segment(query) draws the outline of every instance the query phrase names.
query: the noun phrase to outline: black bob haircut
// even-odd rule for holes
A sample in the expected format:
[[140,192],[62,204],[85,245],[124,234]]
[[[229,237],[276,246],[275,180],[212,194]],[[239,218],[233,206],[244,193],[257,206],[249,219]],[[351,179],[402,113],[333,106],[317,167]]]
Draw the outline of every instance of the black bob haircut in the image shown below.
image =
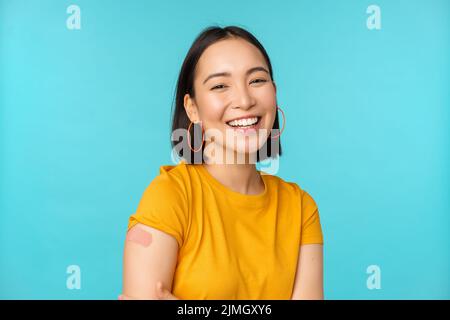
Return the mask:
[[[190,155],[183,155],[184,148],[175,149],[178,156],[185,159],[188,163],[192,163],[191,159],[198,159],[199,156],[202,163],[204,162],[203,153],[205,142],[203,142],[201,148],[193,142],[202,140],[201,133],[199,137],[194,138],[194,132],[201,132],[193,127],[198,125],[194,123],[189,133],[187,131],[191,122],[187,115],[184,105],[184,97],[186,93],[195,99],[194,82],[194,75],[196,66],[203,52],[211,45],[219,41],[237,37],[247,41],[255,46],[262,54],[268,66],[271,79],[274,83],[272,67],[269,56],[263,46],[251,33],[240,27],[236,26],[228,26],[223,28],[216,26],[211,26],[206,28],[196,37],[187,54],[182,65],[178,78],[176,87],[174,109],[172,109],[172,133],[178,129],[185,129],[192,144],[192,148],[199,151],[195,152],[188,148]],[[282,155],[281,143],[277,140],[278,148],[272,151],[271,144],[272,131],[271,131],[265,143],[257,153],[256,161],[258,162],[270,157],[275,158]],[[278,109],[272,129],[280,129],[279,124]],[[180,142],[173,139],[171,134],[171,139],[172,149]],[[182,136],[183,144],[187,141],[188,136]],[[265,154],[260,154],[260,150],[266,150]]]

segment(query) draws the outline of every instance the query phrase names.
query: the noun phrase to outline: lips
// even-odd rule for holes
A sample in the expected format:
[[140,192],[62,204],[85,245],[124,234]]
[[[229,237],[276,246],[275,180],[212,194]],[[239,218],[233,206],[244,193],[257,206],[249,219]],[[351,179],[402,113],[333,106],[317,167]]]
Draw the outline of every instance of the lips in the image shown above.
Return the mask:
[[[230,121],[227,122],[227,126],[232,129],[233,129],[233,131],[241,133],[246,134],[248,133],[253,134],[257,132],[261,124],[261,117],[259,116],[258,115],[255,123],[254,120],[251,122],[252,124],[241,126],[237,125],[235,126],[229,125]],[[247,122],[242,121],[241,124],[245,124]],[[249,118],[244,118],[247,119]]]
[[248,117],[243,117],[231,120],[226,122],[226,124],[234,129],[238,129],[238,128],[242,129],[254,127],[258,125],[260,121],[261,117],[259,116],[246,116]]

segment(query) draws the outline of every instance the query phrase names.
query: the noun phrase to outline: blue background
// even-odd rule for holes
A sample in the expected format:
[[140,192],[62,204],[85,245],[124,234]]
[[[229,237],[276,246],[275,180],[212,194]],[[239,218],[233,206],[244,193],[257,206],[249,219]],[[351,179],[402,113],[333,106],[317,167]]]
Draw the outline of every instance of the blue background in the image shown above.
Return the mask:
[[[200,1],[38,1],[0,0],[0,299],[116,299],[121,290],[123,242],[129,215],[133,213],[145,188],[158,173],[160,165],[172,163],[170,153],[170,111],[177,77],[183,59],[193,40],[204,27],[211,25],[239,25],[254,33],[266,48],[272,60],[279,102],[286,115],[286,128],[281,139],[284,153],[280,160],[279,177],[297,183],[311,194],[319,206],[325,242],[325,298],[330,299],[450,299],[450,169],[449,149],[450,135],[450,1],[232,1],[222,2]],[[381,30],[368,30],[366,8],[372,3],[381,7]],[[81,8],[81,30],[68,30],[66,8],[73,3]],[[81,290],[68,290],[66,267],[77,264],[81,269]],[[381,267],[381,289],[368,290],[366,268],[373,264]]]

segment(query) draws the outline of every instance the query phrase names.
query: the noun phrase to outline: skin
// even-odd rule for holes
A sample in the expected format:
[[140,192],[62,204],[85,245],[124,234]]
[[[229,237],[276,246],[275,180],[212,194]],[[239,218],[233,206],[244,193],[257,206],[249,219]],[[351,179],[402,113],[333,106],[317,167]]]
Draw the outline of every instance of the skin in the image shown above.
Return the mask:
[[148,232],[141,227],[137,226],[132,228],[127,232],[126,240],[129,241],[139,244],[144,247],[149,247],[152,241],[152,233]]
[[[215,43],[206,49],[198,61],[194,77],[195,98],[186,93],[184,100],[184,105],[188,116],[193,123],[200,121],[205,130],[212,129],[219,130],[224,138],[229,127],[225,122],[239,117],[254,114],[261,116],[261,129],[267,129],[267,134],[261,133],[248,137],[240,136],[240,141],[236,146],[229,140],[207,142],[207,145],[214,142],[216,148],[222,148],[223,153],[244,154],[246,160],[245,164],[230,163],[222,164],[215,163],[203,164],[210,174],[221,183],[232,190],[244,194],[258,194],[264,191],[264,184],[255,164],[248,161],[249,155],[255,152],[263,145],[275,121],[276,109],[276,87],[269,74],[262,70],[246,73],[252,68],[259,67],[269,70],[263,56],[255,46],[239,38],[230,38]],[[135,241],[125,241],[123,277],[123,289],[122,300],[137,299],[159,299],[164,300],[179,299],[171,293],[179,246],[175,238],[161,231],[138,223],[136,226],[151,234],[151,243],[147,247]],[[323,299],[323,247],[318,244],[307,244],[299,247],[299,256],[293,292],[291,299]],[[220,72],[229,72],[227,76],[213,77],[204,82],[210,75]]]
[[[264,184],[254,164],[249,162],[249,154],[254,153],[261,148],[274,124],[276,113],[276,85],[271,79],[268,66],[261,52],[254,46],[239,37],[220,41],[207,48],[203,53],[198,62],[194,79],[195,98],[186,93],[184,100],[186,112],[191,121],[195,123],[201,121],[204,130],[213,129],[219,130],[222,136],[227,138],[226,131],[231,129],[225,122],[243,116],[254,114],[261,116],[261,129],[268,130],[266,135],[259,134],[250,136],[247,141],[243,136],[238,136],[240,140],[235,146],[230,139],[217,142],[206,142],[206,149],[210,143],[215,143],[217,148],[222,148],[224,154],[231,151],[237,158],[237,153],[245,153],[246,164],[231,163],[213,164],[203,164],[209,173],[224,185],[234,191],[246,194],[257,194],[264,191]],[[231,75],[210,78],[204,82],[210,75],[227,71]],[[256,67],[263,67],[267,72],[260,70],[247,74],[248,70]],[[212,162],[218,162],[221,160],[212,158]]]
[[293,292],[291,299],[294,300],[320,300],[324,299],[323,284],[323,244],[307,244],[300,246],[297,270],[296,275]]
[[150,234],[152,239],[151,243],[148,247],[134,241],[126,240],[125,243],[123,261],[123,284],[122,295],[127,299],[154,299],[156,300],[161,298],[161,293],[157,289],[158,282],[162,283],[163,288],[171,292],[173,277],[177,260],[178,248],[178,243],[174,237],[154,228],[138,223],[132,228],[141,228]]

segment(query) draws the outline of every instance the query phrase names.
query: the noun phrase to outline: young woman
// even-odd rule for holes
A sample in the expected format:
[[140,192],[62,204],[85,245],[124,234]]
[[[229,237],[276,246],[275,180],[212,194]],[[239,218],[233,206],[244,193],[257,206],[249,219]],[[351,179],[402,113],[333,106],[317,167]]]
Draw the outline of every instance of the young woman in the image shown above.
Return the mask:
[[[130,217],[124,250],[123,289],[122,299],[323,299],[323,240],[317,204],[311,196],[296,184],[257,170],[254,159],[259,161],[278,157],[282,153],[279,143],[285,120],[282,110],[277,104],[276,91],[270,60],[264,48],[254,36],[242,28],[233,26],[224,28],[208,27],[196,38],[185,59],[178,78],[175,108],[173,115],[173,132],[183,130],[182,144],[177,144],[172,134],[172,143],[177,153],[183,160],[176,165],[160,166],[160,173],[146,189],[135,213]],[[283,117],[283,125],[280,129],[277,110]]]

